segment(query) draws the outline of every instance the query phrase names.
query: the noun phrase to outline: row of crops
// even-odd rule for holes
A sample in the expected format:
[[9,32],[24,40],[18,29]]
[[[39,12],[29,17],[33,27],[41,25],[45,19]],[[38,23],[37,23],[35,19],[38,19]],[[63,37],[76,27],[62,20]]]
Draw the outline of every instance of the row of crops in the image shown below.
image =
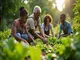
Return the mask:
[[80,33],[78,32],[77,32],[70,36],[66,37],[62,37],[59,39],[55,37],[49,37],[48,39],[48,43],[46,44],[43,43],[42,40],[38,39],[34,40],[36,41],[36,44],[30,44],[30,45],[23,42],[18,42],[13,38],[9,38],[10,34],[10,30],[6,30],[8,31],[0,32],[0,60],[79,60],[80,58]]

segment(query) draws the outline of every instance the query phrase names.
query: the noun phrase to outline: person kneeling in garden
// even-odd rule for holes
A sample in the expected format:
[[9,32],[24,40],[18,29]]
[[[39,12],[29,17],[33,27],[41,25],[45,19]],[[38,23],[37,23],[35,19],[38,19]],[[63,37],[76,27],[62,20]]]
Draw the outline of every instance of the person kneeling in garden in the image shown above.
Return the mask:
[[[60,25],[60,31],[58,35],[58,38],[62,37],[61,36],[65,37],[72,34],[73,33],[72,28],[70,22],[66,21],[66,15],[65,14],[61,14],[60,17],[61,24]],[[62,30],[64,34],[60,34],[62,33]]]
[[12,25],[11,36],[12,36],[18,41],[24,41],[26,43],[34,40],[32,36],[28,33],[26,26],[26,24],[25,24],[27,20],[28,16],[28,12],[23,8],[25,7],[20,7],[20,18],[14,20],[13,24]]
[[[29,18],[27,19],[27,25],[26,25],[29,30],[30,33],[32,34],[36,40],[36,38],[39,38],[45,43],[48,41],[47,38],[45,38],[43,31],[42,31],[41,24],[40,24],[40,14],[41,14],[41,8],[39,6],[36,6],[34,7],[33,14],[29,16]],[[39,33],[38,32],[36,32],[37,27],[39,28]],[[40,34],[39,34],[40,33]]]
[[[44,23],[42,23],[42,29],[44,32],[46,37],[53,36],[54,36],[53,27],[54,26],[50,23],[52,23],[52,19],[51,15],[47,14],[44,18]],[[50,36],[50,31],[52,34]]]

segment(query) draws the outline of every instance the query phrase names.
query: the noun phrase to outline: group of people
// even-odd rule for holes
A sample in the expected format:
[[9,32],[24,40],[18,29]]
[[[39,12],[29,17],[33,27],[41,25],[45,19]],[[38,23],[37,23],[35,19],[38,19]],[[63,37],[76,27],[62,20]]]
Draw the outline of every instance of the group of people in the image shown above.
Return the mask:
[[[48,39],[48,38],[50,35],[54,36],[54,34],[52,22],[52,18],[50,14],[46,14],[44,18],[44,22],[41,24],[40,22],[41,18],[40,20],[41,8],[39,6],[35,6],[33,12],[30,16],[28,16],[28,12],[26,11],[24,7],[20,7],[20,18],[14,20],[13,25],[12,23],[11,36],[12,36],[18,41],[23,41],[27,43],[28,41],[28,43],[33,42],[35,42],[33,41],[37,38],[39,38],[45,43],[47,43]],[[60,31],[58,35],[58,38],[62,37],[60,36],[65,36],[69,35],[73,32],[72,29],[70,22],[66,21],[66,15],[65,14],[61,14],[60,17],[61,24],[60,25]],[[61,34],[61,33],[63,29],[63,33],[65,34]],[[51,31],[51,35],[50,33]]]

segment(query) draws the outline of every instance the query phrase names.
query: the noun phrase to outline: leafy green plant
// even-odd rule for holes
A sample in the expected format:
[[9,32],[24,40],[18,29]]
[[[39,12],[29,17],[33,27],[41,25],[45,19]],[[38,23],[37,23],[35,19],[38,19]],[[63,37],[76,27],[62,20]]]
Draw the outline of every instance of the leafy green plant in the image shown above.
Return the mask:
[[80,31],[80,0],[76,0],[75,6],[73,10],[75,15],[74,18],[74,22],[73,23],[74,25],[73,26],[74,32]]
[[8,30],[3,32],[1,30],[0,33],[0,40],[8,39],[10,35],[11,31],[9,28]]
[[14,38],[10,38],[8,41],[8,39],[1,42],[3,45],[1,45],[2,48],[1,53],[3,54],[0,55],[0,59],[3,60],[24,60],[24,58],[28,56],[28,45],[23,42],[20,43],[15,40]]
[[[80,32],[78,32],[74,33],[74,35],[66,37],[62,37],[59,39],[55,37],[49,37],[48,39],[48,43],[46,44],[43,43],[41,39],[36,39],[35,42],[36,40],[36,45],[32,45],[34,46],[27,44],[26,44],[23,42],[18,42],[13,38],[8,38],[10,34],[10,30],[6,30],[8,31],[0,32],[1,33],[0,38],[1,38],[0,43],[0,60],[25,60],[23,59],[29,60],[27,59],[36,60],[41,60],[41,58],[45,56],[42,55],[43,51],[47,54],[45,55],[47,60],[57,59],[58,60],[79,60],[80,56],[79,52],[80,54]],[[55,56],[56,54],[56,58]]]
[[30,46],[29,50],[30,48],[30,54],[31,60],[41,60],[41,49],[37,47],[33,46]]

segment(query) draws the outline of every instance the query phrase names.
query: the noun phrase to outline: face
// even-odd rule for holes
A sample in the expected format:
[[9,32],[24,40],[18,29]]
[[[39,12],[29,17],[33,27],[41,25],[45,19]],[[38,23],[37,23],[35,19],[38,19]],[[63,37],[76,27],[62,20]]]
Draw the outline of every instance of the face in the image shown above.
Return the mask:
[[66,22],[65,21],[65,18],[62,14],[60,17],[61,24],[62,23]]
[[21,23],[24,24],[26,23],[28,16],[26,15],[24,16],[22,16],[21,19]]
[[49,18],[47,18],[46,23],[46,25],[49,25],[50,21],[49,23]]
[[34,13],[34,16],[36,20],[38,20],[40,15],[40,11],[36,11],[38,12]]

